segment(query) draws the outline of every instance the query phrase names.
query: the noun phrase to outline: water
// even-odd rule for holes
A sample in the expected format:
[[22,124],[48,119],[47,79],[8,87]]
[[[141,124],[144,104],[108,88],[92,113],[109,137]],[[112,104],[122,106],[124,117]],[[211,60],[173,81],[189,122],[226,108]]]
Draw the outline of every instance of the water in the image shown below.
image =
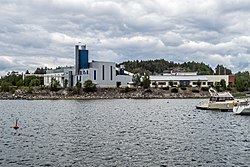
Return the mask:
[[[72,100],[66,101],[62,100],[54,101],[16,101],[12,100],[0,101],[0,166],[10,167],[15,166],[106,166],[210,166],[250,166],[250,116],[237,116],[230,112],[204,111],[195,109],[195,105],[202,101],[207,101],[203,99],[138,100],[128,99],[121,99],[119,100],[86,100],[80,101]],[[11,127],[15,124],[15,117],[18,117],[20,129],[15,130]]]

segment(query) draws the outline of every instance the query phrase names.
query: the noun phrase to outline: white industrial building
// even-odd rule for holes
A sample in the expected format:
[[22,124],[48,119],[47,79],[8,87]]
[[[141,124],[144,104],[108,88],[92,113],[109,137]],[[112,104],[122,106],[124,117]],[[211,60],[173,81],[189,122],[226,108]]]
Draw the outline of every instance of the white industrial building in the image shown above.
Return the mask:
[[123,87],[127,86],[129,82],[132,82],[132,78],[133,74],[131,73],[126,73],[126,72],[122,66],[119,68],[116,67],[116,63],[114,62],[93,61],[91,62],[88,61],[88,50],[86,50],[86,45],[76,45],[75,48],[75,66],[73,67],[63,67],[51,70],[48,70],[44,76],[44,85],[47,86],[51,85],[51,82],[52,78],[56,79],[60,84],[63,87],[66,79],[68,81],[68,85],[66,86],[75,86],[77,82],[84,84],[85,81],[90,80],[98,87]]
[[[124,70],[124,66],[117,68],[115,62],[93,61],[89,62],[88,54],[88,50],[86,49],[86,45],[75,45],[75,66],[56,68],[58,69],[47,70],[44,76],[44,86],[50,86],[52,78],[58,81],[63,88],[66,79],[68,87],[75,86],[77,82],[84,84],[85,81],[90,80],[98,87],[125,87],[132,83],[133,74],[128,72]],[[189,86],[196,87],[198,82],[201,82],[201,87],[207,87],[213,85],[215,86],[218,83],[223,79],[226,81],[226,86],[234,83],[234,76],[230,75],[197,75],[197,72],[173,72],[171,71],[160,76],[150,76],[151,87],[165,87],[170,86],[169,82],[173,82],[173,86]]]
[[158,87],[166,87],[171,85],[168,83],[172,82],[173,84],[173,86],[187,86],[196,87],[198,82],[201,82],[201,87],[206,87],[214,85],[214,86],[222,80],[222,79],[225,80],[227,86],[231,84],[234,84],[234,77],[231,75],[197,75],[197,73],[195,72],[186,72],[188,73],[182,72],[183,73],[178,73],[164,74],[161,76],[150,76],[150,80],[151,82],[150,86],[154,88],[157,84]]

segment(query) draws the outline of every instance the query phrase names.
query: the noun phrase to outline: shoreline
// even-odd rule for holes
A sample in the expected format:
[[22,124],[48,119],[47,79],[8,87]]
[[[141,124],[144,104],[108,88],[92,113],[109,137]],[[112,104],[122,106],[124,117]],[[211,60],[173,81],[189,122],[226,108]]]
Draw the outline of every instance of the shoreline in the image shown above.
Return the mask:
[[209,98],[209,96],[202,94],[197,94],[193,95],[189,94],[184,94],[186,95],[176,93],[174,94],[161,95],[149,94],[135,94],[119,93],[121,94],[112,95],[102,94],[96,95],[96,94],[76,95],[45,95],[37,94],[23,95],[7,94],[3,94],[5,95],[0,94],[0,100],[96,100],[117,99],[204,99]]

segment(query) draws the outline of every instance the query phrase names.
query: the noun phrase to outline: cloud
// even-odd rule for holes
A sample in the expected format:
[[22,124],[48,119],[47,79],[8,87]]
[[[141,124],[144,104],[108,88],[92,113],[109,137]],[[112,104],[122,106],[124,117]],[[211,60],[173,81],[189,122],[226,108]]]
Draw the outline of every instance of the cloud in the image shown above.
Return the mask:
[[229,0],[225,1],[221,0],[212,0],[208,1],[200,0],[186,0],[182,1],[174,0],[147,0],[143,1],[135,0],[131,1],[113,0],[106,1],[100,0],[86,0],[82,1],[78,0],[25,0],[21,1],[11,0],[1,0],[0,13],[0,72],[2,73],[8,70],[33,71],[38,67],[46,66],[49,67],[55,67],[61,65],[74,65],[74,44],[81,42],[86,44],[90,54],[90,59],[94,59],[102,61],[114,61],[118,63],[129,60],[133,60],[164,59],[177,62],[192,61],[204,62],[206,64],[210,64],[213,68],[218,64],[222,64],[236,72],[250,69],[248,64],[249,58],[250,37],[248,31],[250,27],[250,10],[249,12],[250,2],[246,0]]

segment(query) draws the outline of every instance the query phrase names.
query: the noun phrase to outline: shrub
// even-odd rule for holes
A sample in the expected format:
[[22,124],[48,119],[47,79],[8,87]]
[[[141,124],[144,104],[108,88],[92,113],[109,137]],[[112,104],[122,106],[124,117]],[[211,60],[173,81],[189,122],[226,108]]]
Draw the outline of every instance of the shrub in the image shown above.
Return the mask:
[[197,89],[192,89],[192,92],[194,93],[198,93],[201,92]]
[[162,87],[163,90],[169,90],[169,86],[165,87]]
[[120,93],[127,93],[131,91],[136,91],[136,88],[132,88],[126,87],[124,89],[123,87],[120,91]]
[[201,90],[204,91],[208,91],[209,89],[209,87],[201,87]]
[[32,94],[33,90],[32,86],[31,88],[30,86],[27,91],[27,94]]
[[171,91],[171,93],[178,93],[178,88],[172,88]]
[[9,92],[10,90],[10,86],[12,85],[8,82],[4,82],[6,81],[2,82],[1,86],[1,90],[4,92]]
[[187,88],[185,87],[181,87],[181,90],[187,90]]
[[96,92],[97,91],[96,84],[95,84],[90,80],[88,80],[84,82],[84,91],[87,92]]

